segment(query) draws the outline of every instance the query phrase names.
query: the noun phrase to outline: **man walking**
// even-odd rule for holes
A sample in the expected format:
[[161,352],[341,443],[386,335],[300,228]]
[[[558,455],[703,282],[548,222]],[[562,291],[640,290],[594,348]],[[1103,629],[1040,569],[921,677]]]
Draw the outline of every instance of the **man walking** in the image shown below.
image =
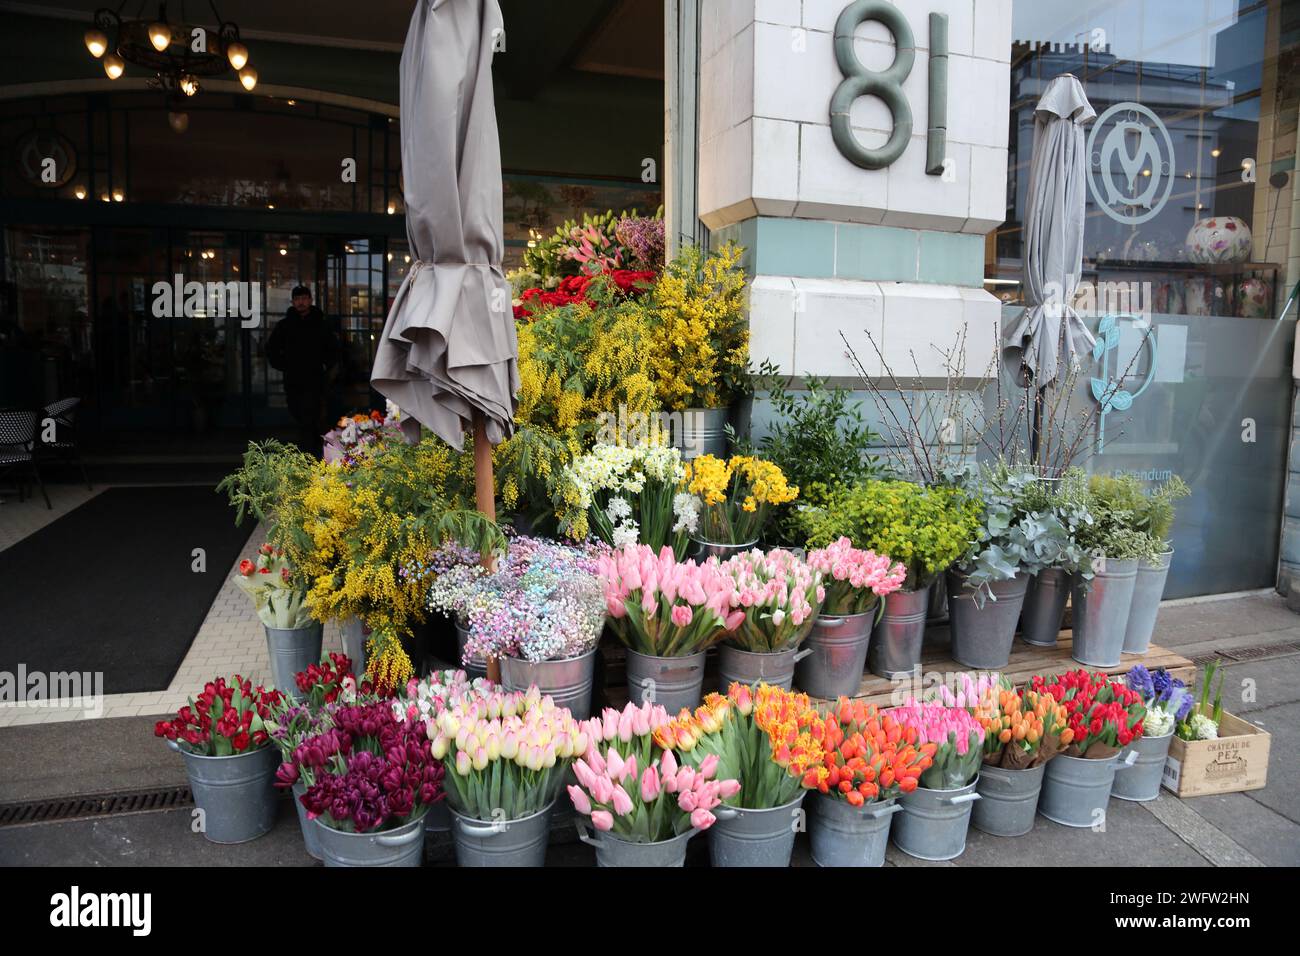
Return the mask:
[[323,411],[326,372],[337,364],[340,350],[337,338],[329,328],[322,311],[312,303],[312,292],[305,286],[296,286],[292,293],[292,305],[273,329],[266,348],[268,360],[272,367],[282,372],[288,408],[299,429],[298,445],[303,450],[318,457],[322,455]]

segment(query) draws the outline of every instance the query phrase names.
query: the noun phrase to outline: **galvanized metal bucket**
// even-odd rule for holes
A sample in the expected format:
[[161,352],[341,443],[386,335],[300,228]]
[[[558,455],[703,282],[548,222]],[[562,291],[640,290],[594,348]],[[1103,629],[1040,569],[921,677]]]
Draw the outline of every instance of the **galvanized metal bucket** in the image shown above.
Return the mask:
[[972,806],[971,824],[977,829],[996,836],[1011,837],[1024,835],[1032,830],[1044,775],[1045,763],[1026,769],[1016,769],[982,766],[976,784],[976,791],[982,798]]
[[270,662],[273,687],[294,700],[300,698],[294,676],[320,661],[321,655],[323,625],[318,622],[313,622],[306,627],[291,629],[272,628],[264,625]]
[[977,792],[978,778],[961,789],[940,790],[918,787],[912,792],[900,795],[899,800],[902,810],[893,827],[893,840],[900,850],[916,858],[933,861],[951,860],[964,852],[973,803],[981,799],[981,794]]
[[820,867],[881,867],[884,863],[892,818],[901,808],[892,800],[853,807],[842,798],[816,793],[811,804],[808,825],[813,860]]
[[919,663],[924,636],[930,589],[930,585],[914,591],[896,591],[886,596],[883,614],[870,643],[868,659],[872,673],[891,679],[911,675]]
[[670,714],[676,714],[682,707],[695,708],[701,700],[704,675],[705,652],[679,657],[661,657],[645,655],[629,650],[626,659],[626,679],[629,700],[638,704],[647,701],[664,706]]
[[785,867],[789,865],[796,834],[803,817],[801,806],[807,791],[803,791],[793,800],[778,807],[763,809],[720,807],[713,809],[716,820],[708,832],[711,865],[715,867]]
[[1096,667],[1114,667],[1120,665],[1137,572],[1137,558],[1117,560],[1106,558],[1090,583],[1076,577],[1072,586],[1073,631],[1072,658],[1081,663]]
[[1054,647],[1062,624],[1064,613],[1070,594],[1071,574],[1060,568],[1048,568],[1041,571],[1030,580],[1024,599],[1021,618],[1021,637],[1024,642],[1032,645]]
[[550,831],[551,813],[554,805],[553,801],[544,808],[526,817],[502,822],[486,821],[467,816],[451,808],[456,857],[459,867],[540,867],[544,865]]
[[873,610],[865,613],[840,616],[818,616],[804,646],[811,653],[797,664],[795,683],[800,690],[814,697],[829,699],[857,694],[863,677],[876,612]]
[[[1121,752],[1111,794],[1114,798],[1138,802],[1146,802],[1156,799],[1160,791],[1164,768],[1173,734],[1173,730],[1160,737],[1142,737]],[[1130,753],[1137,755],[1130,759]]]
[[709,557],[716,557],[721,563],[738,554],[745,554],[759,546],[758,538],[749,542],[738,544],[728,544],[707,542],[699,539],[691,539],[690,555],[699,564],[703,564]]
[[948,623],[949,618],[949,612],[947,600],[947,585],[945,577],[941,575],[931,583],[929,603],[927,610],[927,625]]
[[1133,595],[1123,642],[1123,654],[1145,654],[1150,645],[1173,555],[1173,550],[1160,554],[1160,560],[1154,563],[1142,559],[1138,565]]
[[309,855],[317,860],[321,860],[323,855],[317,831],[319,826],[316,820],[309,818],[308,813],[300,800],[307,790],[306,785],[300,782],[294,784],[292,788],[292,795],[306,849]]
[[269,746],[232,756],[204,756],[186,752],[170,739],[166,744],[183,756],[195,805],[202,811],[202,835],[211,842],[221,844],[237,844],[250,841],[268,832],[275,823],[278,794],[274,787],[275,771],[281,763],[279,749]]
[[947,582],[951,640],[951,656],[958,662],[968,667],[990,670],[1002,669],[1008,663],[1029,577],[1022,571],[1010,580],[991,582],[988,587],[992,597],[986,595],[983,608],[978,607],[976,591],[965,586],[966,575],[950,571]]
[[683,460],[688,460],[707,454],[722,458],[727,454],[726,427],[729,421],[730,408],[692,408],[681,411],[681,425],[675,437]]
[[1106,758],[1090,759],[1059,755],[1047,763],[1037,812],[1054,822],[1077,828],[1092,827],[1104,821],[1119,760],[1119,753]]
[[457,638],[457,656],[456,667],[464,669],[470,679],[485,677],[487,670],[487,663],[485,658],[475,657],[468,664],[464,664],[464,653],[470,635],[469,630],[457,620],[455,627]]
[[422,865],[425,833],[424,821],[422,815],[394,829],[367,833],[355,833],[333,829],[322,823],[318,824],[320,845],[323,852],[323,862],[326,867],[418,867]]
[[551,696],[557,706],[568,708],[574,719],[585,720],[590,716],[596,652],[594,646],[590,652],[577,657],[537,662],[511,657],[501,657],[502,681],[508,691],[527,691],[532,684],[537,685],[542,694]]
[[366,673],[367,667],[366,642],[369,635],[369,630],[360,618],[350,617],[340,621],[341,642],[344,654],[351,660],[353,672],[358,678]]
[[684,866],[687,843],[698,831],[692,828],[681,834],[667,840],[650,843],[634,843],[614,837],[607,831],[592,831],[587,817],[579,816],[575,821],[580,840],[595,848],[597,867],[675,868]]
[[797,664],[813,653],[811,649],[796,647],[772,653],[755,653],[732,647],[724,643],[719,648],[719,692],[725,695],[732,682],[750,685],[764,683],[790,690]]

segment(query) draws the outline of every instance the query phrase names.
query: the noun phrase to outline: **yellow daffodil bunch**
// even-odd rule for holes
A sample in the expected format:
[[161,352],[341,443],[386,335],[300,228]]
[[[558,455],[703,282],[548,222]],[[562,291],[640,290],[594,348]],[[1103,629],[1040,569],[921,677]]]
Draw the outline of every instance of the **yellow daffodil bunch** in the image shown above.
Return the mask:
[[715,544],[746,544],[757,541],[767,522],[772,508],[793,501],[798,497],[799,488],[788,484],[780,468],[772,462],[750,456],[735,456],[725,461],[710,454],[693,459],[686,467],[686,489],[701,501],[698,539]]

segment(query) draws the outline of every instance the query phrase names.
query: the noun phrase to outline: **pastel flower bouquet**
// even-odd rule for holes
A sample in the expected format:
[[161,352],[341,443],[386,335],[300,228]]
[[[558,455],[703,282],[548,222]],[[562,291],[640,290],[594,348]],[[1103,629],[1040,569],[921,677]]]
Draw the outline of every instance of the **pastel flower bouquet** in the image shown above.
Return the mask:
[[693,830],[705,830],[716,821],[712,810],[741,791],[739,780],[719,778],[719,757],[708,755],[695,766],[679,762],[673,752],[655,743],[669,723],[667,712],[661,706],[627,704],[622,712],[606,709],[601,720],[590,721],[591,735],[585,754],[572,765],[578,783],[567,790],[575,810],[590,818],[593,828],[626,842],[644,844],[661,842]]
[[283,551],[265,542],[258,550],[255,560],[245,559],[241,560],[235,582],[252,600],[259,618],[266,627],[278,629],[296,629],[308,627],[314,623],[306,601],[307,591],[295,581],[292,567]]
[[391,701],[395,716],[406,719],[426,721],[435,720],[444,710],[471,695],[483,695],[492,691],[495,686],[493,682],[482,677],[471,679],[465,671],[460,669],[447,669],[432,672],[429,676],[419,679],[413,677],[407,682],[405,698]]
[[868,549],[855,548],[848,537],[842,536],[825,547],[810,551],[806,559],[809,567],[821,574],[825,595],[821,613],[834,616],[863,614],[883,607],[882,598],[902,587],[907,577],[907,570],[902,563],[893,561],[887,555],[879,555]]
[[822,753],[820,765],[809,767],[804,776],[804,786],[817,789],[821,794],[842,798],[852,807],[862,807],[870,803],[890,801],[917,788],[922,774],[932,767],[937,745],[921,740],[916,727],[902,723],[889,711],[882,712],[873,704],[841,697],[829,713],[810,726],[811,746],[820,746]]
[[1140,664],[1134,666],[1125,676],[1125,685],[1140,696],[1147,709],[1144,725],[1144,734],[1149,737],[1162,737],[1173,732],[1178,724],[1189,721],[1195,702],[1192,694],[1183,681],[1173,677],[1162,667],[1152,671]]
[[1033,676],[1029,685],[1030,690],[1051,695],[1065,708],[1067,724],[1072,737],[1064,755],[1091,759],[1104,759],[1114,755],[1143,735],[1146,708],[1137,692],[1099,672],[1090,673],[1082,668],[1054,677]]
[[229,678],[219,677],[205,684],[203,691],[181,708],[172,720],[156,722],[154,735],[174,742],[185,752],[201,756],[218,757],[242,754],[269,746],[274,709],[284,699],[278,691],[265,689],[238,675]]
[[611,628],[620,641],[632,650],[649,656],[674,657],[696,654],[730,635],[745,619],[745,611],[733,605],[734,579],[715,559],[698,566],[693,560],[677,561],[670,547],[662,547],[657,554],[648,545],[638,545],[601,555],[597,562]]
[[554,801],[572,760],[586,751],[589,739],[587,725],[574,720],[568,710],[557,706],[534,686],[526,692],[507,692],[498,688],[471,690],[424,723],[432,739],[432,754],[445,764],[447,772],[444,783],[451,808],[458,813],[481,821],[516,820],[541,811]]
[[755,688],[733,682],[726,696],[710,693],[693,714],[685,711],[655,735],[662,749],[675,751],[681,761],[698,769],[706,758],[717,757],[719,778],[739,780],[741,789],[723,802],[746,809],[769,809],[784,806],[798,799],[809,786],[807,772],[822,765],[823,753],[820,743],[812,735],[812,728],[822,720],[807,695],[760,683]]
[[920,775],[920,785],[928,789],[943,790],[963,789],[977,777],[982,760],[985,731],[979,721],[964,707],[910,701],[902,706],[889,709],[886,713],[897,721],[900,726],[914,733],[918,746],[932,746],[932,765]]
[[732,600],[745,614],[735,630],[728,635],[728,643],[750,653],[773,653],[796,648],[810,632],[825,597],[821,572],[815,570],[791,552],[779,549],[765,552],[756,549],[728,558],[720,567],[732,578],[734,590]]
[[394,829],[423,816],[430,806],[442,799],[443,767],[433,754],[424,724],[397,719],[387,699],[336,708],[330,717],[331,727],[303,741],[293,752],[292,760],[281,765],[276,775],[277,786],[288,788],[301,781],[307,789],[299,798],[309,817],[332,829],[345,832],[366,833]]
[[630,544],[646,544],[657,550],[667,544],[679,559],[685,556],[690,537],[697,529],[700,505],[696,498],[681,488],[686,472],[678,449],[655,444],[631,446],[598,443],[590,452],[577,458],[567,469],[560,485],[558,515],[562,530],[572,538],[582,540],[590,534],[617,549]]
[[686,467],[687,490],[701,501],[699,524],[696,539],[711,544],[744,545],[757,543],[767,524],[773,508],[791,502],[798,497],[799,489],[788,484],[780,468],[772,462],[749,456],[735,456],[725,461],[709,454],[693,459]]

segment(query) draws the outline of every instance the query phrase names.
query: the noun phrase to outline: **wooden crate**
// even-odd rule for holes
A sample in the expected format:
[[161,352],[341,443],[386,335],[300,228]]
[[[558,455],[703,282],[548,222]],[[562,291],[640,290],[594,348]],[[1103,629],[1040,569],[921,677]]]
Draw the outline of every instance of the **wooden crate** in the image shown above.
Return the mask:
[[1264,788],[1266,784],[1271,737],[1268,733],[1245,720],[1224,711],[1220,723],[1218,740],[1186,741],[1176,737],[1171,742],[1162,781],[1163,786],[1180,797],[1237,792]]

